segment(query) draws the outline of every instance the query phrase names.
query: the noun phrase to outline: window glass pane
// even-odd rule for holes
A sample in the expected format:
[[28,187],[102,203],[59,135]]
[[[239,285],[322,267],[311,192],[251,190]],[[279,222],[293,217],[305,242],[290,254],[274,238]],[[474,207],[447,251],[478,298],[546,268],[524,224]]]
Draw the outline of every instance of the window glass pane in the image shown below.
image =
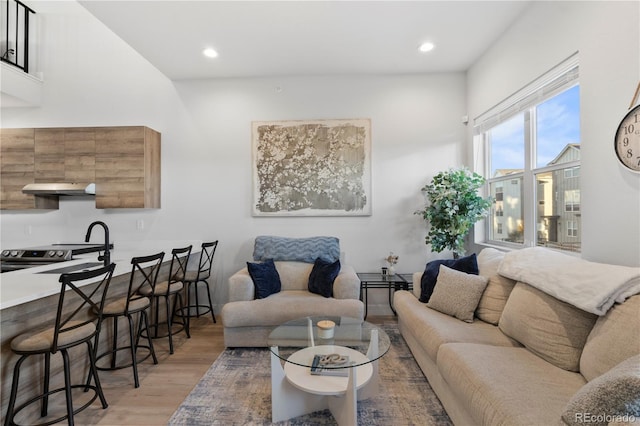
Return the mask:
[[536,108],[537,143],[536,148],[536,167],[542,167],[553,164],[558,164],[580,159],[579,152],[580,136],[579,97],[579,86],[575,86],[539,104]]
[[579,167],[572,168],[560,169],[536,174],[536,198],[537,202],[536,219],[536,233],[537,245],[551,247],[571,251],[581,251],[580,230],[581,225]]
[[499,241],[518,243],[524,243],[524,230],[522,198],[522,178],[516,178],[491,182],[489,185],[492,199],[494,200],[490,215],[491,224],[490,229],[490,240]]
[[502,176],[516,172],[520,172],[524,169],[524,165],[525,153],[524,155],[525,140],[524,113],[520,113],[504,122],[494,127],[488,131],[491,155],[490,160],[491,177]]

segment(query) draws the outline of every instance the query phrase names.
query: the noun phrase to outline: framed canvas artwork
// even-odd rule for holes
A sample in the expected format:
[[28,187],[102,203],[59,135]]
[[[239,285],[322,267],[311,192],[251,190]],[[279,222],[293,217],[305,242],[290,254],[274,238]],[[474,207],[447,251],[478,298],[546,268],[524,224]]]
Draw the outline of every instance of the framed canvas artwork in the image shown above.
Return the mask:
[[252,122],[253,174],[253,216],[367,216],[371,214],[371,179],[370,156],[371,134],[369,119],[337,119],[329,120]]

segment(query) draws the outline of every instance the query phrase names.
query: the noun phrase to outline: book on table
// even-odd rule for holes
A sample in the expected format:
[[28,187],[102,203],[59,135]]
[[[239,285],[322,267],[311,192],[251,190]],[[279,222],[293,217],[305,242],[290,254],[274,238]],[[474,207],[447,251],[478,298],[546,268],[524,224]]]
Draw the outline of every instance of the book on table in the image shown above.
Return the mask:
[[338,376],[339,377],[348,377],[349,373],[349,369],[347,367],[354,364],[349,359],[349,355],[329,354],[327,355],[314,355],[314,357],[310,371],[312,375]]

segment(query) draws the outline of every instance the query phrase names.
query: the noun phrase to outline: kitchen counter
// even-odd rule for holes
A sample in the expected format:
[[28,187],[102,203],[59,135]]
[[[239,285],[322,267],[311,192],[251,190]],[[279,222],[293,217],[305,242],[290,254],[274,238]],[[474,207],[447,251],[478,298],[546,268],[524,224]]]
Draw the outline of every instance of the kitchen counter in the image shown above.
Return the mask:
[[[18,357],[11,350],[10,343],[14,337],[26,331],[34,331],[53,324],[60,293],[59,273],[37,273],[44,271],[90,262],[97,262],[98,252],[74,256],[75,260],[9,272],[0,274],[0,397],[0,423],[4,423],[3,417],[6,413],[12,378],[13,367]],[[115,299],[126,295],[128,287],[132,257],[149,255],[164,251],[165,255],[159,279],[167,279],[172,249],[192,245],[192,255],[190,261],[190,269],[197,268],[202,241],[192,240],[163,241],[155,241],[124,243],[114,242],[114,248],[111,252],[111,259],[116,266],[108,292],[108,299]],[[42,357],[34,357],[34,368],[26,369],[20,380],[24,383],[18,395],[18,402],[24,401],[34,393],[41,379],[39,375],[42,368]],[[88,363],[84,355],[80,354],[73,359],[72,380],[76,383],[86,379]],[[61,356],[56,355],[51,358],[52,388],[63,380]],[[106,340],[110,339],[109,332],[101,333],[101,345],[107,344]],[[95,282],[83,284],[90,291]],[[120,340],[129,338],[123,332]]]
[[[98,252],[74,256],[74,260],[14,271],[0,274],[0,311],[12,307],[49,296],[59,294],[60,290],[59,274],[53,273],[39,273],[44,271],[56,269],[66,266],[76,265],[88,262],[97,262]],[[192,255],[201,251],[202,240],[183,240],[179,241],[157,240],[155,241],[114,243],[114,248],[111,252],[111,261],[116,264],[114,277],[131,273],[131,257],[148,255],[164,251],[165,255],[164,262],[171,261],[171,249],[192,245]]]

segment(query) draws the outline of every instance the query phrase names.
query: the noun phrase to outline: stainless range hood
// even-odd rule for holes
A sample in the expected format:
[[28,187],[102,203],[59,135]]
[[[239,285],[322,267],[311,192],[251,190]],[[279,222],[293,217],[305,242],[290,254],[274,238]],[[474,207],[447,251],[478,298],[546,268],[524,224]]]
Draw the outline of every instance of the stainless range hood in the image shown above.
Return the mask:
[[70,196],[91,195],[95,195],[95,183],[32,183],[24,186],[22,190],[23,193],[35,195],[63,195]]

